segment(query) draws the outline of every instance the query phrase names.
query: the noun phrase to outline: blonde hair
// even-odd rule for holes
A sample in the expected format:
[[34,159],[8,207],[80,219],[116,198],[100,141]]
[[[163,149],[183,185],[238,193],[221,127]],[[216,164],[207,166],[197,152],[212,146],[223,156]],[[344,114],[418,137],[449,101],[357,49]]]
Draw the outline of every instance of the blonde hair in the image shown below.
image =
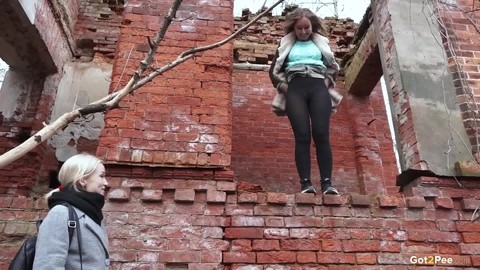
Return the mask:
[[[78,190],[77,186],[77,182],[82,179],[91,175],[102,161],[98,158],[92,155],[84,153],[82,153],[73,156],[67,159],[62,166],[58,174],[58,179],[60,183],[63,187],[69,186],[73,186],[74,190]],[[46,198],[48,198],[55,192],[57,192],[61,189],[57,188],[45,195]]]
[[296,22],[300,19],[304,17],[305,17],[310,20],[312,27],[312,32],[314,33],[318,33],[324,36],[328,35],[324,27],[321,22],[321,19],[310,10],[311,9],[305,8],[297,8],[287,14],[286,19],[285,25],[284,29],[286,34],[288,34],[294,31],[294,27]]

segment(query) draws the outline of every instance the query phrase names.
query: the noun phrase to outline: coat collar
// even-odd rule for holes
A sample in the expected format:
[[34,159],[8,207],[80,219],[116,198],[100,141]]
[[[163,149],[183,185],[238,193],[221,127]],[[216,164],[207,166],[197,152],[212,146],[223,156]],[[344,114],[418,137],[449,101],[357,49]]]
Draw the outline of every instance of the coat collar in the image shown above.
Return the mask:
[[96,238],[100,239],[102,244],[106,251],[107,249],[108,251],[108,241],[104,230],[102,226],[101,226],[96,223],[84,213],[77,209],[75,209],[79,218],[79,220],[82,215],[85,225],[86,229],[87,228],[93,233],[97,236]]

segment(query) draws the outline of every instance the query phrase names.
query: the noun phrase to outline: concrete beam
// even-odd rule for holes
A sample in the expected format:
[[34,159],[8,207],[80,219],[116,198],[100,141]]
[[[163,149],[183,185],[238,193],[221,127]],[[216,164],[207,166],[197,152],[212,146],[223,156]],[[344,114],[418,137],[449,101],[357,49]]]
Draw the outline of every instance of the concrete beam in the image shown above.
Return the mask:
[[458,105],[453,76],[450,72],[447,54],[443,46],[437,41],[442,40],[442,35],[435,16],[423,12],[435,10],[434,3],[427,3],[422,0],[377,0],[372,2],[374,16],[374,22],[387,90],[391,104],[393,120],[397,139],[396,144],[399,155],[402,172],[397,181],[397,185],[404,186],[419,176],[469,176],[473,174],[471,169],[461,162],[475,162],[472,156],[469,138],[465,130],[461,111]]
[[383,74],[377,39],[373,25],[371,25],[368,30],[350,61],[345,68],[345,88],[352,94],[358,96],[368,96],[373,90]]

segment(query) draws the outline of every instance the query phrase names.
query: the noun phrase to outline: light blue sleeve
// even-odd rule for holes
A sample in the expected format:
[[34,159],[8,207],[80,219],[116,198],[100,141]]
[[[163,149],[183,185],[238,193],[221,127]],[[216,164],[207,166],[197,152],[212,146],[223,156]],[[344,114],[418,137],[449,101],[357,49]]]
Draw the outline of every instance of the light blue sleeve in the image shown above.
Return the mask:
[[36,250],[33,267],[34,270],[64,270],[68,254],[70,244],[67,224],[68,220],[68,208],[62,205],[57,205],[50,210],[40,226],[36,244]]

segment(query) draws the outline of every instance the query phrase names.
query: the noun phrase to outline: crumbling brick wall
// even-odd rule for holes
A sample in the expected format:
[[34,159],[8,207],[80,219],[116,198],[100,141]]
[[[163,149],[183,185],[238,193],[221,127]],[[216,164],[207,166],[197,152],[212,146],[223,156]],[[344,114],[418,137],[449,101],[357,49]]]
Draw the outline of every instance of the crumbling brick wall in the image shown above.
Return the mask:
[[[36,50],[31,49],[31,54],[26,57],[30,59],[40,59],[54,66],[46,71],[42,63],[31,63],[31,69],[24,70],[15,67],[15,64],[11,63],[15,76],[15,80],[19,87],[20,94],[15,102],[17,106],[14,115],[10,117],[0,116],[0,128],[2,132],[0,139],[0,153],[3,153],[17,146],[43,127],[43,122],[48,123],[51,111],[55,100],[56,90],[62,72],[55,73],[61,69],[63,64],[72,57],[70,44],[63,25],[64,21],[57,19],[62,18],[69,21],[75,21],[70,16],[77,16],[76,12],[65,12],[79,9],[77,1],[70,1],[64,6],[64,10],[54,10],[50,2],[43,1],[35,4],[34,24],[14,23],[18,37],[17,43],[19,49],[33,45],[46,46],[47,51],[40,56],[35,54]],[[20,159],[0,170],[0,194],[8,194],[27,195],[35,190],[38,184],[48,187],[51,171],[57,170],[58,164],[51,149],[47,145],[42,144]],[[22,8],[14,3],[14,12],[9,13],[10,21],[15,22],[23,21],[27,18]]]
[[[411,197],[379,196],[348,194],[340,196],[323,196],[310,194],[258,193],[243,191],[233,182],[221,180],[180,180],[165,175],[161,179],[141,177],[125,171],[122,176],[111,176],[109,181],[112,186],[104,209],[107,226],[109,232],[112,269],[236,269],[388,269],[392,268],[404,270],[419,267],[411,259],[433,256],[451,259],[451,263],[440,264],[429,261],[420,264],[438,269],[475,269],[480,267],[480,245],[478,220],[471,221],[472,213],[479,203],[479,198],[451,196],[437,189],[416,188],[408,191]],[[45,201],[19,197],[0,197],[0,232],[2,255],[0,259],[0,269],[5,269],[23,237],[34,232],[34,221],[45,214]],[[162,169],[152,170],[151,174],[161,175]]]
[[[105,61],[112,61],[119,32],[121,16],[121,5],[105,3],[101,0],[77,0],[60,5],[56,2],[45,1],[36,6],[34,27],[42,40],[28,41],[38,44],[45,43],[49,53],[47,57],[51,57],[58,72],[47,76],[43,74],[35,75],[30,71],[28,76],[17,80],[28,80],[24,93],[19,96],[17,109],[13,118],[1,118],[1,129],[4,135],[0,139],[0,152],[3,153],[17,146],[44,126],[43,122],[48,123],[50,118],[58,87],[62,74],[61,70],[66,62],[77,58],[83,61],[91,61],[95,53]],[[54,152],[47,144],[42,144],[24,157],[10,165],[0,171],[0,193],[19,194],[26,195],[30,193],[43,192],[55,178],[59,165]],[[95,154],[98,141],[80,140],[77,145],[77,149],[80,153],[84,151]],[[28,37],[26,33],[23,42],[27,42]],[[29,31],[17,30],[18,34]],[[41,74],[44,69],[37,67]],[[23,26],[19,22],[18,27]]]
[[93,57],[102,57],[105,61],[112,62],[116,51],[116,45],[120,31],[123,9],[123,1],[91,0],[81,0],[80,5],[78,21],[75,25],[76,53],[76,57],[83,61],[91,61]]

